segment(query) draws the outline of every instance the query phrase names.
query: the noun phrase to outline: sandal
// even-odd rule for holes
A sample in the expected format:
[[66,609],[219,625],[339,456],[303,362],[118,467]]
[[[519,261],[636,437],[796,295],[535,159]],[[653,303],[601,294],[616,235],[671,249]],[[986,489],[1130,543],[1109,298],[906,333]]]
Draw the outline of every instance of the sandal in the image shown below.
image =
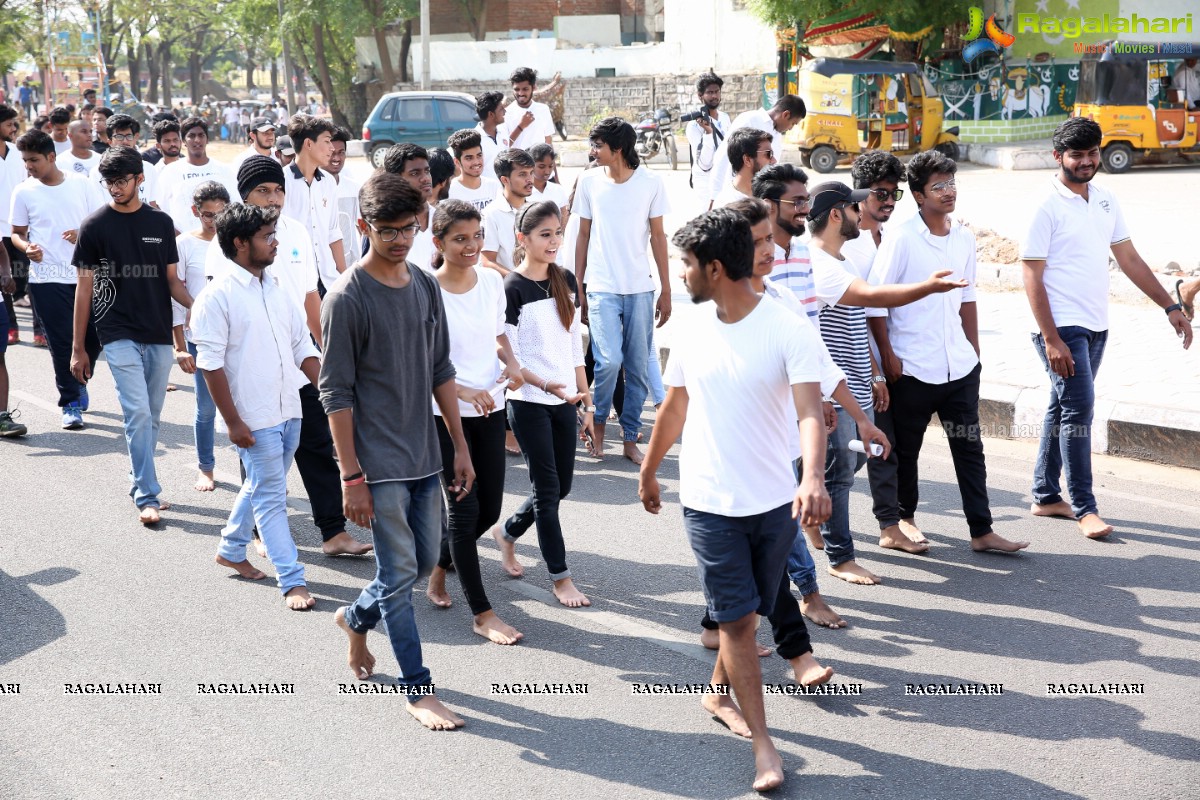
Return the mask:
[[1176,281],[1175,290],[1175,295],[1181,307],[1184,316],[1189,322],[1193,320],[1194,314],[1194,309],[1192,305],[1184,302],[1182,298],[1181,287],[1185,280],[1181,279]]

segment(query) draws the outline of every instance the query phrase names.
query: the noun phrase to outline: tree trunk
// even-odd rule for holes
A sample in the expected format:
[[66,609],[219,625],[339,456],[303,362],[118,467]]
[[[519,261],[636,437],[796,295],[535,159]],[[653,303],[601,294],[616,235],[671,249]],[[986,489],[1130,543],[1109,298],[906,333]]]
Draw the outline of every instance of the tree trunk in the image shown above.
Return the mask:
[[144,43],[146,61],[148,73],[148,83],[145,101],[155,105],[159,104],[159,66],[160,62],[156,59],[156,54],[149,42]]
[[385,28],[381,26],[374,26],[373,31],[381,65],[381,72],[380,77],[384,84],[384,92],[391,92],[396,82],[396,76],[390,55]]
[[193,103],[199,103],[201,95],[201,57],[198,52],[194,51],[189,55],[188,62],[189,82],[191,98]]
[[172,86],[173,88],[173,82],[171,69],[170,50],[170,42],[162,42],[159,46],[159,51],[161,62],[161,68],[160,75],[162,83],[163,99],[163,104],[170,108],[174,107]]
[[270,64],[270,89],[272,98],[275,98],[279,96],[279,77],[278,60],[273,58]]
[[246,63],[246,88],[247,92],[252,93],[256,87],[254,78],[255,66],[255,51],[252,46],[247,48]]
[[[403,83],[408,83],[411,79],[408,65],[412,40],[413,20],[410,18],[405,20],[403,34],[401,40],[399,59],[399,80]],[[390,91],[389,87],[386,91]]]
[[129,77],[130,94],[142,100],[142,92],[140,83],[141,63],[141,56],[140,49],[129,42],[126,48],[126,54]]
[[324,25],[320,23],[313,23],[312,29],[313,59],[321,89],[335,124],[340,126],[349,127],[345,114],[341,108],[334,90],[334,86],[326,54],[326,44],[324,38]]

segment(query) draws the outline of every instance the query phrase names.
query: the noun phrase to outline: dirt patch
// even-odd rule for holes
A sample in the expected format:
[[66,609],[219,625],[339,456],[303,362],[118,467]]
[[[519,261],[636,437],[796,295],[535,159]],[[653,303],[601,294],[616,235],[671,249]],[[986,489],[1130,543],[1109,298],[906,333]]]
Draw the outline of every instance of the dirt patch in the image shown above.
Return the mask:
[[977,246],[977,259],[980,263],[1015,264],[1020,261],[1020,252],[1018,243],[986,228],[972,228],[976,238]]

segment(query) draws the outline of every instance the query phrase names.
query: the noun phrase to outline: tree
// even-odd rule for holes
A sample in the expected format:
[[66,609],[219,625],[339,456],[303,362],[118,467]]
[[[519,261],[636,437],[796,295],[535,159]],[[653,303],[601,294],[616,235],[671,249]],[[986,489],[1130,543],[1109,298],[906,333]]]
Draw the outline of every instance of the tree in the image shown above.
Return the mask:
[[485,40],[487,31],[487,19],[489,7],[489,0],[453,0],[459,8],[460,14],[468,25],[469,31],[477,42]]
[[[828,18],[845,18],[849,15],[874,15],[880,23],[885,24],[893,31],[910,34],[932,27],[930,37],[940,37],[944,28],[965,19],[964,7],[960,0],[854,0],[848,3],[843,0],[749,0],[748,4],[751,11],[763,21],[781,28]],[[893,48],[902,60],[914,60],[917,55],[916,49],[919,41],[893,39]]]

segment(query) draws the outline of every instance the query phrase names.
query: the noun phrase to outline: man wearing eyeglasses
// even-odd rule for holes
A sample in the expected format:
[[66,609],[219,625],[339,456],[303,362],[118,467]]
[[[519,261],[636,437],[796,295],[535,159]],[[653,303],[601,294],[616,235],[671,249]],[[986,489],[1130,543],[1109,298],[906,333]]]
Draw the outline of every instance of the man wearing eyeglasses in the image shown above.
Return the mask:
[[70,368],[76,379],[84,383],[91,378],[94,360],[85,347],[86,335],[92,317],[111,372],[122,411],[126,441],[131,463],[129,494],[136,504],[142,525],[156,524],[167,504],[161,500],[154,460],[159,424],[169,373],[174,364],[172,299],[187,309],[193,304],[184,281],[177,273],[178,255],[171,217],[143,203],[138,196],[145,163],[135,148],[115,144],[103,155],[99,168],[112,202],[89,216],[80,226],[72,262],[78,271],[74,312],[74,339]]
[[772,136],[755,128],[741,128],[730,134],[725,152],[733,172],[732,181],[721,188],[713,200],[712,209],[719,208],[742,199],[753,197],[752,181],[755,175],[764,168],[777,163],[771,147]]
[[[973,232],[952,218],[957,199],[956,163],[941,153],[929,150],[914,157],[907,166],[906,179],[920,211],[916,217],[889,228],[874,262],[871,278],[873,283],[906,281],[945,267],[960,289],[891,309],[885,329],[875,328],[883,373],[887,377],[897,453],[899,518],[914,521],[918,499],[918,455],[931,417],[937,413],[947,437],[974,551],[1014,552],[1028,547],[1028,542],[1006,540],[993,531],[978,408],[981,371],[976,303],[976,244]],[[915,544],[903,535],[895,541],[901,549],[913,553]]]
[[[117,114],[107,118],[106,131],[111,147],[125,146],[136,147],[141,125],[129,115]],[[143,172],[143,179],[138,185],[139,198],[142,203],[158,208],[157,199],[157,182],[158,170],[146,168]],[[99,162],[91,168],[90,178],[104,188],[104,180],[99,170]]]

